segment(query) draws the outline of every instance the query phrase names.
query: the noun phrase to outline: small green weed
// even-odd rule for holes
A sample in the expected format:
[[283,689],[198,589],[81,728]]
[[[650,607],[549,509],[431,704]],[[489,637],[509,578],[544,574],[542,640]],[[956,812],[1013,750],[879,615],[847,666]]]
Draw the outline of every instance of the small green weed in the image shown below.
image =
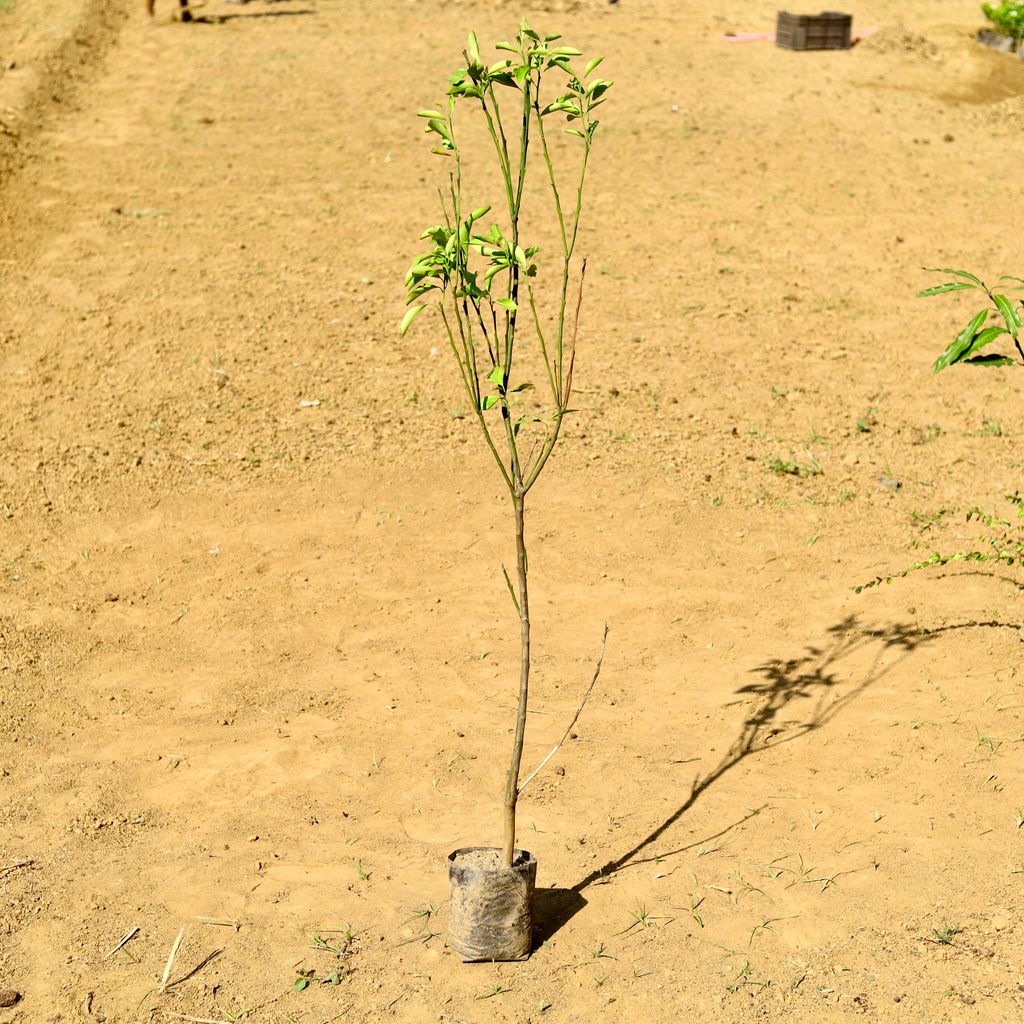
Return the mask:
[[855,426],[858,433],[867,433],[871,431],[873,427],[877,425],[878,421],[877,416],[878,409],[874,406],[868,406],[863,415],[855,421]]
[[769,471],[777,475],[789,475],[801,477],[807,477],[821,475],[823,471],[819,463],[812,454],[808,452],[808,461],[802,463],[798,461],[777,457],[766,459],[766,466]]
[[705,896],[698,897],[695,891],[689,894],[689,905],[687,909],[692,918],[698,926],[703,929],[705,925],[703,917],[698,910],[705,900]]
[[652,927],[655,921],[667,919],[663,917],[658,917],[650,914],[644,903],[638,899],[635,908],[629,911],[630,915],[633,919],[632,923],[620,932],[615,934],[622,935],[627,934],[636,928],[648,929]]
[[963,931],[961,926],[947,923],[938,929],[933,929],[930,941],[942,945],[951,945],[954,937]]
[[746,986],[756,987],[762,990],[771,986],[771,980],[758,981],[751,978],[752,970],[749,961],[744,961],[743,965],[735,978],[725,986],[728,991],[735,993]]
[[922,534],[940,524],[943,518],[951,514],[951,510],[943,507],[932,513],[923,513],[916,510],[911,511],[911,521],[914,526],[918,527]]
[[475,999],[480,1000],[484,1000],[492,998],[498,995],[506,993],[511,991],[511,989],[502,987],[500,984],[494,984],[491,988],[484,992],[475,996]]
[[347,954],[349,945],[348,942],[340,945],[336,945],[329,942],[320,935],[316,933],[309,933],[308,936],[312,944],[313,948],[329,952],[340,956]]
[[984,749],[988,751],[990,755],[996,755],[1003,741],[999,740],[987,735],[983,735],[979,732],[976,746]]

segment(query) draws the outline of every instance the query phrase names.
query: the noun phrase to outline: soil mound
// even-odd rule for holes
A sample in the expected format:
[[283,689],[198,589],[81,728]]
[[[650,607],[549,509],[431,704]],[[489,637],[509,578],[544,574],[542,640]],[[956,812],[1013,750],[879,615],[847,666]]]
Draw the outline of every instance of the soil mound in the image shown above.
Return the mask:
[[941,49],[929,38],[911,31],[901,24],[881,28],[858,45],[866,51],[882,54],[903,54],[933,61],[940,60],[943,55]]

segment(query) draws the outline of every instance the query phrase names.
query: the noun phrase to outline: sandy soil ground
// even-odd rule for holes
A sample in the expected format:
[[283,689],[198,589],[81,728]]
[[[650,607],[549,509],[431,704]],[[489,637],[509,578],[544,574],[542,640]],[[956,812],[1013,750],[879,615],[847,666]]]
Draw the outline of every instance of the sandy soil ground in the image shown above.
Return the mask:
[[[582,247],[591,261],[577,369],[579,408],[529,510],[537,659],[527,761],[550,747],[588,679],[604,621],[611,625],[605,671],[573,739],[521,806],[521,841],[540,858],[537,951],[526,964],[462,966],[444,947],[447,852],[500,838],[500,792],[512,725],[518,634],[499,570],[512,550],[508,510],[436,329],[424,321],[401,340],[402,276],[434,211],[439,171],[413,113],[436,99],[470,28],[492,41],[513,33],[521,11],[506,2],[209,1],[188,26],[161,0],[151,25],[137,0],[0,1],[0,112],[4,133],[0,226],[0,988],[21,995],[2,1023],[48,1021],[728,1021],[1010,1021],[1024,1012],[1023,700],[1020,581],[1010,573],[946,570],[855,595],[852,586],[977,535],[964,513],[1020,487],[1020,405],[1015,371],[929,373],[930,363],[970,312],[964,300],[914,300],[935,265],[1019,275],[1024,65],[972,42],[981,19],[973,2],[866,0],[854,25],[879,31],[847,53],[793,53],[721,36],[773,29],[774,4],[579,0],[529,15],[605,61],[615,85],[595,151]],[[171,946],[185,928],[167,987],[158,992]],[[778,459],[822,472],[778,474]]]

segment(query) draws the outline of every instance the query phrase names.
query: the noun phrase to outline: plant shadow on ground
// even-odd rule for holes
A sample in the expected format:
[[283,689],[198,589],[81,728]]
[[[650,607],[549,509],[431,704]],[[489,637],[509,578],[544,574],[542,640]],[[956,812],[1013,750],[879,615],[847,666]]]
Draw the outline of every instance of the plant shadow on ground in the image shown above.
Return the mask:
[[587,902],[576,889],[556,888],[538,888],[535,892],[534,924],[533,941],[535,949],[555,934],[570,920],[586,906]]
[[[754,710],[744,721],[737,737],[716,767],[704,775],[698,775],[683,803],[651,832],[621,856],[590,873],[572,888],[578,892],[620,870],[672,857],[716,839],[760,813],[761,807],[752,810],[714,834],[675,849],[639,856],[661,838],[717,780],[748,757],[766,749],[795,741],[827,724],[859,696],[898,666],[907,656],[939,634],[954,629],[1003,624],[972,622],[929,629],[903,623],[876,628],[861,624],[856,615],[846,617],[827,630],[827,642],[820,646],[809,645],[800,657],[789,659],[771,659],[751,671],[760,678],[739,688],[739,696],[756,701]],[[841,693],[837,667],[841,661],[874,647],[874,654],[859,679]],[[783,716],[795,701],[808,699],[814,702],[809,713],[797,718]],[[895,652],[897,656],[889,661],[885,656]]]
[[[988,572],[981,570],[976,569],[972,570],[966,570],[955,573],[941,573],[933,575],[935,580],[955,579],[965,576],[972,576],[981,577],[1004,583],[1020,591],[1024,591],[1024,581],[1011,578],[998,573]],[[980,623],[970,623],[976,625]],[[982,625],[987,625],[990,623],[985,623]]]

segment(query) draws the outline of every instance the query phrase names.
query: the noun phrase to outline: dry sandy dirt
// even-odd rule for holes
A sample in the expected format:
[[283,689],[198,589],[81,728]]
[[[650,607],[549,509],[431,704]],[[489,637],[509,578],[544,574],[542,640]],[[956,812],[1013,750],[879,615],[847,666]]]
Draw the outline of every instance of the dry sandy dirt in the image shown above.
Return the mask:
[[[1019,384],[1016,370],[930,372],[930,363],[972,310],[961,296],[916,300],[934,265],[1020,275],[1024,64],[972,42],[982,19],[974,2],[864,0],[853,24],[879,31],[846,53],[795,53],[722,35],[773,29],[775,4],[578,0],[527,14],[605,62],[613,87],[595,148],[581,248],[589,258],[574,415],[529,507],[537,672],[526,754],[531,767],[556,738],[590,675],[603,624],[611,625],[604,671],[575,736],[521,806],[521,842],[540,858],[537,951],[527,963],[463,966],[445,949],[446,855],[456,847],[497,842],[519,639],[499,567],[512,558],[509,510],[438,331],[425,317],[401,340],[402,279],[444,178],[413,113],[436,100],[471,27],[491,42],[514,33],[521,11],[509,3],[339,0],[209,1],[189,26],[162,0],[151,24],[136,0],[0,0],[0,388],[0,988],[21,994],[0,1022],[235,1020],[258,1022],[719,1021],[1011,1021],[1024,1012],[1024,686],[1020,582],[1011,570],[948,568],[856,595],[853,585],[978,535],[965,513],[1021,486]],[[822,470],[808,476],[772,472],[773,459]],[[157,992],[172,943],[184,927],[167,988]]]

